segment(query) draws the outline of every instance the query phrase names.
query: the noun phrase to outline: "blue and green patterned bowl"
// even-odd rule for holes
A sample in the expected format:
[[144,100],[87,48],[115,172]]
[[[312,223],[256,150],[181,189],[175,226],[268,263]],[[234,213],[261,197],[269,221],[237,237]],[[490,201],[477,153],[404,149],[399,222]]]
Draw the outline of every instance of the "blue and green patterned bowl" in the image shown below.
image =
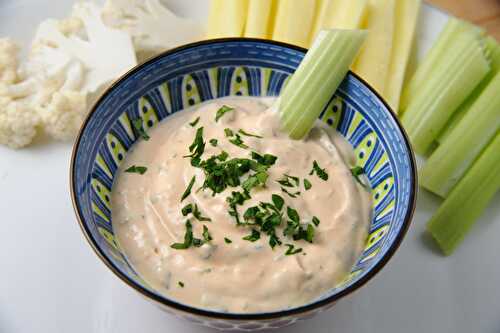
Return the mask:
[[364,252],[350,274],[343,283],[313,302],[297,308],[272,313],[250,314],[222,313],[193,308],[161,295],[153,290],[134,272],[114,236],[111,218],[110,194],[115,173],[138,136],[131,124],[134,119],[142,118],[147,128],[153,127],[172,114],[193,105],[224,96],[277,96],[301,61],[305,53],[304,49],[276,42],[248,39],[225,39],[201,42],[181,47],[163,54],[130,71],[105,92],[87,118],[74,147],[71,170],[71,192],[76,214],[82,229],[91,246],[107,266],[127,284],[168,311],[192,321],[216,328],[250,330],[285,326],[324,310],[371,279],[387,262],[399,246],[410,223],[415,205],[416,187],[415,163],[408,140],[396,118],[387,105],[364,81],[352,73],[348,75],[319,118],[335,128],[354,146],[358,165],[365,169],[372,188],[373,202],[373,217]]

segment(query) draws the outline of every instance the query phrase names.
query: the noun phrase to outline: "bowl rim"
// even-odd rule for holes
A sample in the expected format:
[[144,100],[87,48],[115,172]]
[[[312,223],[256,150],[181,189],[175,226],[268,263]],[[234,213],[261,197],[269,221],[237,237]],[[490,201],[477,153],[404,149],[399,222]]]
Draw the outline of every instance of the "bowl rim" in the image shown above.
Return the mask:
[[103,91],[86,116],[80,129],[73,147],[70,166],[70,191],[73,208],[80,228],[88,243],[99,258],[120,280],[146,298],[160,305],[179,311],[212,319],[241,321],[281,319],[292,316],[305,314],[334,303],[362,287],[382,269],[393,256],[401,244],[409,228],[415,211],[418,179],[415,156],[407,134],[393,110],[380,94],[369,84],[354,72],[350,71],[347,73],[352,75],[364,85],[384,104],[393,120],[401,132],[410,158],[411,180],[410,206],[404,218],[402,226],[393,242],[380,260],[360,279],[340,292],[309,304],[303,305],[290,309],[281,310],[273,312],[253,313],[225,313],[189,306],[152,292],[130,279],[118,269],[98,246],[90,231],[83,221],[84,219],[78,207],[74,181],[76,156],[84,130],[100,104],[115,88],[131,76],[145,67],[161,58],[189,49],[205,45],[232,42],[255,42],[288,48],[297,51],[306,53],[307,49],[294,45],[282,42],[264,39],[254,38],[234,37],[236,38],[225,38],[209,39],[187,44],[168,50],[149,58],[144,62],[131,69],[114,81],[108,88]]

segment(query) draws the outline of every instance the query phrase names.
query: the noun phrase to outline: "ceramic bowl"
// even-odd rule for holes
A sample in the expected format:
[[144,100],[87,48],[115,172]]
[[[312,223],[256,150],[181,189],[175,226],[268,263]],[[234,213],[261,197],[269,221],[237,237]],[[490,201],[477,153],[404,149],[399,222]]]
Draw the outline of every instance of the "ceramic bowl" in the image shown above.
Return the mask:
[[275,42],[240,38],[206,41],[185,46],[166,52],[131,70],[106,91],[91,111],[82,128],[75,145],[71,164],[71,193],[78,221],[90,245],[105,264],[124,282],[167,311],[197,323],[220,329],[252,330],[282,327],[312,316],[330,307],[338,300],[366,283],[384,266],[399,246],[410,223],[415,205],[416,181],[414,157],[407,138],[398,121],[387,105],[371,87],[353,73],[349,73],[319,118],[338,130],[355,148],[357,164],[365,169],[372,188],[373,202],[373,217],[363,253],[345,281],[318,299],[300,307],[272,313],[246,314],[222,313],[195,308],[179,303],[156,292],[143,281],[129,264],[114,235],[111,217],[110,194],[117,169],[138,137],[131,123],[140,116],[148,130],[174,113],[202,102],[225,96],[278,96],[307,51],[290,45]]

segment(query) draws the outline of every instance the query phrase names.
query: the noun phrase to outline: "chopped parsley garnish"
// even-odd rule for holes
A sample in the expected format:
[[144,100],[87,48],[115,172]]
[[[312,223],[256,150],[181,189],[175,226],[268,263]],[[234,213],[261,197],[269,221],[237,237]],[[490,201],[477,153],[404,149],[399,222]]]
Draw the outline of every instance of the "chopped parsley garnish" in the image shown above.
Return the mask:
[[239,134],[235,134],[235,137],[228,141],[231,143],[241,148],[246,149],[249,147],[244,143]]
[[203,233],[202,233],[204,241],[206,242],[210,242],[213,239],[210,234],[208,229],[204,224],[203,226]]
[[304,178],[303,183],[304,183],[304,187],[306,191],[310,190],[312,187],[312,186],[311,182],[307,179]]
[[209,140],[209,143],[214,147],[216,147],[218,144],[218,140],[216,139],[213,139]]
[[195,182],[196,178],[197,177],[193,176],[188,186],[183,194],[181,198],[181,202],[188,197],[191,193],[192,188]]
[[246,192],[241,192],[233,191],[231,196],[227,198],[227,202],[229,203],[230,208],[228,212],[229,215],[235,218],[237,225],[243,224],[242,223],[240,219],[239,214],[239,213],[237,209],[237,206],[242,205],[246,200],[250,199],[250,195]]
[[192,153],[183,157],[187,158],[191,158],[191,165],[194,166],[199,166],[199,165],[201,161],[201,156],[203,155],[205,147],[205,143],[203,139],[203,131],[204,129],[205,128],[201,127],[197,129],[194,141],[193,142],[189,147],[189,151]]
[[302,192],[298,191],[294,193],[289,192],[286,188],[282,187],[281,186],[281,190],[285,193],[292,198],[297,198],[301,193]]
[[353,176],[359,184],[366,188],[369,186],[363,182],[360,176],[366,173],[363,167],[357,166],[353,168],[352,167],[351,172]]
[[312,221],[312,222],[316,227],[320,224],[320,220],[315,216],[313,216]]
[[245,237],[243,237],[243,240],[248,240],[246,241],[254,242],[260,239],[260,232],[254,229],[253,228],[251,234]]
[[280,212],[283,207],[284,205],[284,199],[280,196],[276,194],[273,194],[272,197],[272,201],[274,205]]
[[181,288],[184,288],[185,285],[184,284],[182,281],[179,281],[178,284]]
[[193,236],[192,225],[190,221],[188,220],[185,225],[186,229],[186,230],[183,243],[175,243],[171,245],[171,248],[179,250],[182,250],[187,249],[193,245]]
[[313,168],[311,171],[309,175],[313,175],[315,173],[321,179],[325,181],[329,180],[328,179],[328,175],[325,170],[326,169],[322,169],[317,162],[318,161],[314,161],[313,164]]
[[134,173],[138,174],[143,175],[146,173],[147,169],[147,167],[141,166],[136,166],[134,165],[125,170],[126,173]]
[[215,121],[218,122],[218,120],[222,117],[228,112],[235,111],[235,109],[224,105],[219,109],[217,110],[216,115]]
[[192,122],[188,124],[192,127],[195,127],[198,123],[200,119],[200,117],[198,117]]
[[132,124],[136,130],[143,139],[147,141],[151,138],[150,137],[147,133],[144,128],[144,123],[142,118],[138,118],[138,119],[133,120]]
[[295,249],[295,246],[292,244],[285,244],[288,248],[286,252],[285,251],[285,255],[290,256],[290,255],[294,255],[302,252],[302,248],[299,248]]
[[246,132],[242,129],[241,128],[238,132],[241,134],[245,136],[259,138],[264,138],[261,136],[257,135]]
[[225,237],[224,240],[226,244],[231,244],[232,243],[232,239],[231,241],[230,239]]
[[285,237],[286,236],[291,237],[295,240],[305,240],[308,242],[312,243],[315,235],[315,230],[313,225],[317,226],[319,224],[319,220],[313,216],[313,224],[307,224],[307,227],[301,225],[300,221],[300,217],[297,211],[291,207],[287,206],[287,215],[288,219],[287,225],[283,233]]
[[251,158],[257,162],[258,163],[265,166],[270,166],[274,165],[277,159],[277,157],[273,155],[269,154],[261,155],[253,151],[251,153]]

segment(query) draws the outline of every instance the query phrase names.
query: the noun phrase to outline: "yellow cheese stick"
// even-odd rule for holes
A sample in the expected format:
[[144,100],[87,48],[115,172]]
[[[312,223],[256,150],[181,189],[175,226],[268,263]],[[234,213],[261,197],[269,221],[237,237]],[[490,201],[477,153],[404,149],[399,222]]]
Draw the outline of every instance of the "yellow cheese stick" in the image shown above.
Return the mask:
[[207,38],[236,37],[242,37],[244,32],[247,15],[248,5],[248,0],[212,0],[208,21],[207,34]]
[[277,0],[249,0],[248,12],[244,36],[247,37],[268,39],[272,38],[273,23],[276,12]]
[[368,6],[368,0],[319,0],[318,10],[317,11],[315,25],[313,31],[311,40],[314,40],[320,30],[327,29],[357,29],[361,28],[365,20]]
[[391,55],[392,53],[395,18],[396,0],[370,0],[369,4],[367,21],[368,37],[353,68],[354,71],[364,79],[376,90],[382,94],[384,93],[389,71]]
[[396,19],[393,46],[390,67],[384,94],[383,95],[394,111],[398,114],[402,89],[406,73],[414,42],[421,5],[421,0],[398,0],[396,6]]
[[316,0],[278,0],[278,6],[277,15],[274,26],[273,39],[305,47],[309,47],[310,37],[313,27],[316,10]]

